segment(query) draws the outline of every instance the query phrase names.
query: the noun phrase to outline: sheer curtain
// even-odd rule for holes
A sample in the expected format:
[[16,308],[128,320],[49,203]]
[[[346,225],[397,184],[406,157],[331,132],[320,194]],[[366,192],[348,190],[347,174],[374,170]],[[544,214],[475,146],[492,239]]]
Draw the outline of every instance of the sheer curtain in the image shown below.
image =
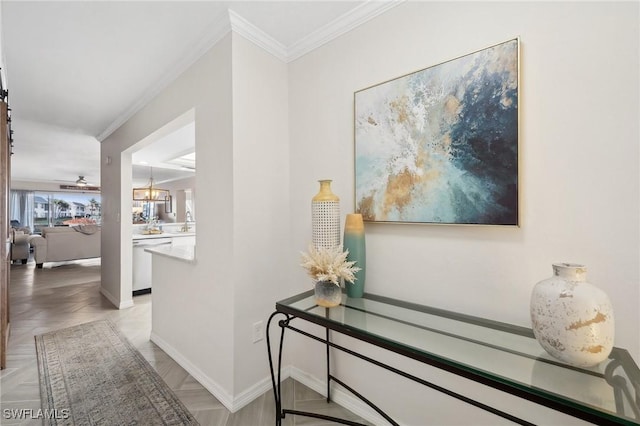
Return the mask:
[[34,191],[18,190],[11,190],[10,211],[10,220],[16,220],[20,222],[21,226],[28,227],[33,231],[34,227]]

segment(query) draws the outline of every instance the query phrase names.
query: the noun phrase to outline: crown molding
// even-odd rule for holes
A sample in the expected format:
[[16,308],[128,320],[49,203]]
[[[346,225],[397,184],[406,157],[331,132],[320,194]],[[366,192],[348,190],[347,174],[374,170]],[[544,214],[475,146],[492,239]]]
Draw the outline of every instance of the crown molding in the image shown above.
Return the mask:
[[229,10],[229,17],[231,29],[251,41],[283,62],[288,63],[303,56],[330,41],[348,32],[407,0],[376,1],[369,0],[325,25],[289,47],[282,44],[268,34],[245,19],[233,10]]
[[282,61],[287,63],[288,53],[286,47],[268,34],[248,21],[230,8],[228,11],[230,24],[232,31],[236,32]]
[[299,58],[338,37],[352,30],[368,21],[406,1],[407,0],[375,1],[370,0],[344,14],[290,46],[287,53],[287,63]]
[[224,13],[215,19],[215,20],[191,47],[173,67],[165,74],[163,78],[145,92],[139,99],[120,115],[101,133],[96,137],[100,143],[121,126],[159,94],[172,82],[182,74],[216,44],[226,36],[231,30],[230,20],[228,14]]
[[297,59],[398,5],[407,0],[376,1],[370,0],[342,15],[289,47],[285,46],[265,32],[251,23],[234,11],[230,9],[216,18],[190,50],[166,73],[164,77],[148,90],[133,104],[121,114],[102,132],[95,139],[102,142],[140,110],[225,36],[231,31],[238,33],[280,60],[287,63]]

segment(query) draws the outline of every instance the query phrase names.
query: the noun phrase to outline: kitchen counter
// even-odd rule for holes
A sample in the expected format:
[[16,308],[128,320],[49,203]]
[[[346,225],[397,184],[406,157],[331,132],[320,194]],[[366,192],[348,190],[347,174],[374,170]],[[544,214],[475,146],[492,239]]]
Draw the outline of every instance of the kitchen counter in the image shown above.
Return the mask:
[[145,229],[141,227],[134,228],[132,239],[133,250],[132,255],[132,285],[133,295],[144,294],[150,292],[153,285],[152,268],[152,259],[154,254],[168,257],[189,263],[195,263],[194,247],[196,243],[196,233],[195,226],[192,225],[188,232],[180,232],[181,225],[171,225],[163,228],[164,232],[148,234],[145,234]]
[[145,248],[145,252],[157,255],[182,261],[188,263],[195,263],[195,245],[184,246],[180,246],[168,245],[166,246],[162,246]]
[[135,240],[147,239],[164,238],[170,238],[195,236],[197,232],[193,231],[187,232],[165,232],[158,234],[146,234],[136,233],[132,234],[132,239]]

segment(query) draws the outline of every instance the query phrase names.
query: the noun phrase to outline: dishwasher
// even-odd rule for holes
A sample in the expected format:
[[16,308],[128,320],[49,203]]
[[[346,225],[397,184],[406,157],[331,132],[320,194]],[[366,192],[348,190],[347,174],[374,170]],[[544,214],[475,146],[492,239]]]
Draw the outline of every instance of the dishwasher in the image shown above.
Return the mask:
[[152,253],[145,252],[145,248],[164,246],[172,244],[172,237],[161,238],[145,238],[133,240],[132,267],[132,284],[133,296],[150,293],[152,285]]

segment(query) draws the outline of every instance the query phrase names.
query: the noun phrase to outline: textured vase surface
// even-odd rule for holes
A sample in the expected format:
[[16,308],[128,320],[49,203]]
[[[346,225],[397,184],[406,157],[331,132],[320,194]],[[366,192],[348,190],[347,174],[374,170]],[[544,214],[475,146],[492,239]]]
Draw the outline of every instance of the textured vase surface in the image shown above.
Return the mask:
[[543,348],[552,356],[569,364],[583,367],[594,366],[606,359],[613,348],[615,327],[612,306],[608,297],[602,290],[586,281],[586,266],[566,263],[553,264],[553,276],[536,284],[532,293],[530,311],[533,331],[536,338]]
[[320,191],[312,198],[312,243],[316,249],[325,248],[333,248],[340,245],[340,210],[339,197],[332,192],[331,187],[331,180],[320,180]]
[[347,260],[357,262],[353,265],[362,269],[354,274],[356,279],[353,283],[345,282],[346,292],[349,297],[358,298],[362,297],[364,293],[365,280],[366,274],[366,249],[364,227],[363,219],[361,214],[347,214],[345,222],[343,242],[343,248],[348,251]]
[[316,304],[323,307],[334,307],[340,305],[342,298],[342,294],[341,287],[329,281],[317,281],[314,288]]

